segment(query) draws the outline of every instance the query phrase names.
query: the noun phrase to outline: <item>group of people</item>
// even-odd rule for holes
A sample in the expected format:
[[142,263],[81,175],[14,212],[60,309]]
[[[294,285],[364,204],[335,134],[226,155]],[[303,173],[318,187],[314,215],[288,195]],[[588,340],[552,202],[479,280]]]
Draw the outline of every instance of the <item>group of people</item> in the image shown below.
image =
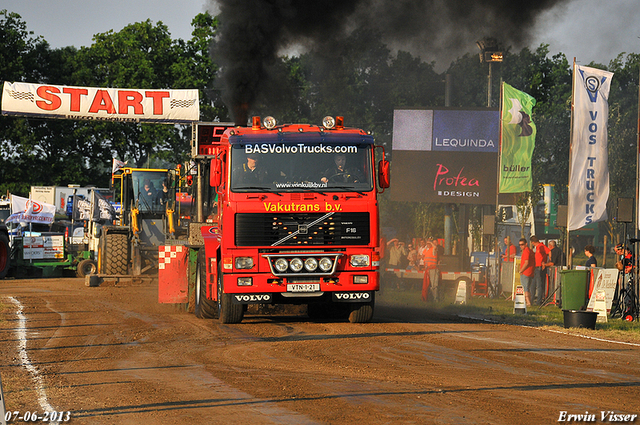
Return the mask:
[[[530,237],[531,248],[525,237],[521,238],[518,243],[521,259],[518,271],[520,275],[520,280],[525,292],[526,305],[542,305],[543,300],[545,293],[546,274],[549,267],[558,266],[562,266],[562,251],[553,240],[549,242],[547,247],[534,235]],[[511,242],[510,237],[506,236],[504,240],[505,244],[505,250],[502,256],[503,262],[513,262],[517,253],[517,249]]]
[[[541,305],[545,292],[546,275],[545,270],[549,271],[550,267],[564,265],[562,251],[552,239],[546,247],[536,236],[530,236],[531,248],[525,238],[521,238],[518,243],[521,259],[518,271],[520,275],[520,280],[525,292],[525,298],[527,306],[534,305]],[[632,273],[634,260],[631,250],[622,243],[618,243],[614,249],[618,259],[616,266],[620,271],[628,274]],[[504,240],[505,246],[502,256],[502,261],[512,263],[518,251],[507,236]],[[592,245],[586,245],[583,252],[587,258],[584,266],[590,268],[599,267],[595,254],[596,248]]]
[[633,271],[634,263],[634,259],[633,254],[630,249],[622,243],[618,243],[614,248],[618,259],[616,263],[616,267],[620,272],[624,271],[625,274],[629,274]]
[[443,248],[430,238],[424,239],[421,238],[417,240],[418,244],[416,247],[412,242],[406,243],[394,238],[387,243],[388,256],[388,260],[387,264],[392,268],[401,268],[410,271],[421,271],[433,268],[439,257],[442,253]]
[[425,271],[423,287],[423,299],[439,300],[439,273],[438,266],[439,258],[443,252],[443,247],[431,238],[424,239],[422,238],[418,239],[418,247],[411,243],[406,244],[395,238],[387,242],[388,250],[388,261],[387,263],[390,268],[402,268],[408,271]]
[[162,181],[162,190],[157,190],[155,186],[151,180],[147,178],[143,182],[143,186],[140,190],[139,195],[139,199],[142,205],[141,206],[146,209],[153,209],[155,206],[164,204],[168,195],[168,189],[166,181]]

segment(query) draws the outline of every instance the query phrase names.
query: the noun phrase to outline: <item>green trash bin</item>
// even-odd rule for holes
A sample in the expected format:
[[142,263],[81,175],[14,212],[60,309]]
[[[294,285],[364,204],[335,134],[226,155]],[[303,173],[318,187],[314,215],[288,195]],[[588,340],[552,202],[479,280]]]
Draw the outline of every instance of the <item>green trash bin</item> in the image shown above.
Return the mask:
[[590,273],[590,270],[561,270],[561,290],[562,308],[565,310],[581,310],[585,309],[588,301],[587,298],[587,291]]

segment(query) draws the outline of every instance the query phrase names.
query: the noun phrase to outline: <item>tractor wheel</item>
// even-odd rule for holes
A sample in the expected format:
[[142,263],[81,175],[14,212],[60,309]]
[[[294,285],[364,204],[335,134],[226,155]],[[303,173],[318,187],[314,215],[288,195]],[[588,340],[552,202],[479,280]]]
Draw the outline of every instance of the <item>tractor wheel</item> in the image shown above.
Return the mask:
[[216,318],[218,311],[217,303],[206,298],[206,286],[207,282],[206,269],[206,257],[203,249],[201,249],[198,255],[196,270],[195,295],[195,302],[194,313],[197,318],[208,319]]
[[0,279],[4,278],[7,274],[10,264],[10,252],[8,237],[4,234],[0,234]]
[[105,237],[104,248],[105,250],[103,258],[104,263],[103,265],[105,274],[110,275],[128,275],[129,249],[128,235],[120,233],[106,233]]
[[218,273],[218,317],[221,323],[226,324],[240,323],[242,321],[244,314],[244,306],[241,304],[234,304],[232,300],[232,294],[224,293],[223,288],[223,275],[219,264]]
[[90,259],[84,259],[78,263],[76,270],[76,275],[81,278],[86,276],[96,274],[97,270],[97,266],[96,262]]

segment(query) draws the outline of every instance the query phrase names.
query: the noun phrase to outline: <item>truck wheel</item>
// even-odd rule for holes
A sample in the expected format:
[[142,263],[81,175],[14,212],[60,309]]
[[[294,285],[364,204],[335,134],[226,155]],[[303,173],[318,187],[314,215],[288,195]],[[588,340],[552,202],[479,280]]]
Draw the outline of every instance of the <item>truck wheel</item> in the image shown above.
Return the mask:
[[198,255],[196,268],[195,295],[195,302],[194,313],[196,317],[203,319],[209,319],[216,318],[218,310],[217,303],[206,298],[206,258],[204,254],[204,249],[201,249]]
[[84,259],[78,263],[76,270],[76,275],[81,278],[90,275],[96,274],[97,270],[97,265],[94,260],[88,259]]
[[126,234],[116,233],[107,233],[105,236],[105,255],[103,256],[105,273],[109,275],[128,275],[128,259],[129,249],[128,237]]
[[364,303],[354,303],[350,305],[351,309],[349,316],[349,322],[354,323],[367,323],[371,321],[373,316],[374,311],[375,297],[375,293],[373,292],[371,293],[372,299],[370,302]]
[[8,237],[4,234],[0,234],[0,279],[4,278],[7,274],[10,264],[10,251]]
[[223,275],[220,267],[219,266],[218,275],[218,316],[221,323],[226,324],[240,323],[242,321],[244,314],[244,308],[242,304],[234,304],[232,300],[232,294],[224,293],[223,290]]

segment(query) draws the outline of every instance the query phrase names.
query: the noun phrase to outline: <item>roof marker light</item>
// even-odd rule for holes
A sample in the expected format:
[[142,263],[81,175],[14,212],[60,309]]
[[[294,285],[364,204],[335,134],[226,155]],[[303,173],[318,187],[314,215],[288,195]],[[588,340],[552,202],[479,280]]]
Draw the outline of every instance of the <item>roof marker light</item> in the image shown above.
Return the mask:
[[324,128],[329,129],[331,129],[335,127],[335,122],[334,118],[330,116],[326,116],[325,118],[324,116],[322,123]]
[[263,121],[264,127],[270,130],[276,127],[277,123],[275,118],[271,116],[267,116]]

